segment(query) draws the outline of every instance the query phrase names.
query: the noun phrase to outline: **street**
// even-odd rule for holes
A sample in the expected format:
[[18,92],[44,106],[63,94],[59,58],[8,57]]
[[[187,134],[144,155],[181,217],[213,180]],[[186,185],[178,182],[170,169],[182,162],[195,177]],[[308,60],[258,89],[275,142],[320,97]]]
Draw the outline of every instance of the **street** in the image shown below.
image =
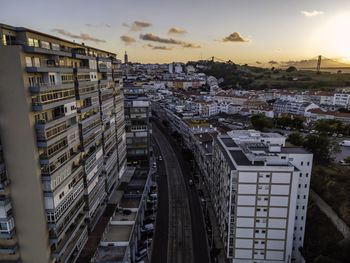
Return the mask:
[[[189,263],[194,262],[192,240],[192,229],[191,218],[188,199],[185,183],[179,163],[173,150],[166,138],[154,125],[153,128],[153,134],[156,141],[160,148],[164,163],[167,177],[169,205],[169,214],[167,258],[167,263],[180,263],[184,262]],[[154,252],[159,251],[155,243],[153,249]]]
[[[167,262],[168,235],[169,210],[168,207],[168,191],[167,178],[165,169],[164,162],[157,160],[157,170],[158,200],[158,208],[156,222],[156,226],[153,243],[153,251],[151,261],[153,263],[162,263]],[[160,156],[160,151],[159,146],[153,141],[153,151],[155,156]]]
[[[200,201],[195,187],[189,185],[189,181],[191,173],[189,168],[183,157],[180,147],[159,123],[154,122],[153,129],[153,135],[158,145],[162,154],[167,176],[169,203],[169,217],[168,250],[167,262],[184,262],[209,263],[209,256],[207,239]],[[154,248],[156,252],[156,242]],[[155,238],[157,240],[157,232]],[[163,208],[159,207],[160,211]]]

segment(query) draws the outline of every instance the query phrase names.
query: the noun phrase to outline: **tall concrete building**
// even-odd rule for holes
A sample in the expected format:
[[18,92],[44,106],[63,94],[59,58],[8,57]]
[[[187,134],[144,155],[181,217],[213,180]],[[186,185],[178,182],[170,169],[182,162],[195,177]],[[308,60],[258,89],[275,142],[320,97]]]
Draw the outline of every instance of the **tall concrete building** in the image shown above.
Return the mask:
[[151,113],[150,104],[149,100],[145,94],[145,89],[141,86],[135,86],[130,83],[124,83],[123,91],[124,95],[125,118],[126,130],[126,138],[127,152],[128,162],[134,165],[147,166],[149,165],[150,145],[150,135],[152,131],[150,121],[150,117]]
[[6,214],[6,226],[8,230],[6,235],[0,235],[0,248],[0,260],[13,259],[15,263],[18,258],[23,262],[75,262],[87,240],[88,232],[92,230],[104,209],[104,204],[117,184],[125,168],[126,162],[125,136],[123,115],[123,99],[120,91],[121,85],[120,62],[113,53],[68,41],[32,30],[0,24],[0,34],[2,41],[0,45],[0,60],[4,62],[0,66],[0,133],[5,166],[0,166],[0,171],[5,179],[2,184],[5,188],[0,193],[6,200],[4,210],[12,212]]
[[219,135],[214,141],[212,165],[212,171],[209,181],[209,189],[211,189],[211,196],[220,227],[221,237],[225,245],[227,256],[232,262],[260,262],[302,262],[299,249],[303,247],[305,225],[313,155],[298,147],[285,147],[285,138],[276,133],[262,133],[251,130],[244,131],[234,131]]

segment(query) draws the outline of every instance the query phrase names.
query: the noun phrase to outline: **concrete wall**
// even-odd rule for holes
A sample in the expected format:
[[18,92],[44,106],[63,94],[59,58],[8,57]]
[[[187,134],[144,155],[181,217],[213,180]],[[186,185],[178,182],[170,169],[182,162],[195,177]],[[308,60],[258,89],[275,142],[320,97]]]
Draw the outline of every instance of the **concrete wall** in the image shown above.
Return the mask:
[[49,247],[47,225],[41,185],[41,176],[36,147],[36,138],[31,117],[30,99],[28,88],[25,88],[26,82],[23,78],[23,73],[20,69],[24,68],[24,59],[21,55],[21,47],[17,46],[0,46],[0,89],[0,125],[4,155],[11,184],[11,194],[16,232],[18,239],[20,256],[23,262],[37,263],[46,262],[50,262],[50,251]]

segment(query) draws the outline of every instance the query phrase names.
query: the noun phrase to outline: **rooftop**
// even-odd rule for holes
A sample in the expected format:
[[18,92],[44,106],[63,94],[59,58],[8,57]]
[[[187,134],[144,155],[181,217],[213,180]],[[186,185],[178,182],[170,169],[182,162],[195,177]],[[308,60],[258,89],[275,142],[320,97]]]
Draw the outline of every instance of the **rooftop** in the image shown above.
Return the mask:
[[104,235],[103,240],[102,238],[101,242],[128,242],[131,235],[132,229],[133,229],[133,225],[115,225],[109,224],[107,230]]

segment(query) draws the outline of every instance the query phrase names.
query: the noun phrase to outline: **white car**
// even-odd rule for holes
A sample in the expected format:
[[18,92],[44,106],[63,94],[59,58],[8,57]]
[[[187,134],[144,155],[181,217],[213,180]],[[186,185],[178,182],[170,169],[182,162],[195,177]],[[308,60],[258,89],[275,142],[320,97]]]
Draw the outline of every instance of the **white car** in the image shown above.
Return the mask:
[[162,156],[159,156],[158,160],[161,161],[163,160]]

